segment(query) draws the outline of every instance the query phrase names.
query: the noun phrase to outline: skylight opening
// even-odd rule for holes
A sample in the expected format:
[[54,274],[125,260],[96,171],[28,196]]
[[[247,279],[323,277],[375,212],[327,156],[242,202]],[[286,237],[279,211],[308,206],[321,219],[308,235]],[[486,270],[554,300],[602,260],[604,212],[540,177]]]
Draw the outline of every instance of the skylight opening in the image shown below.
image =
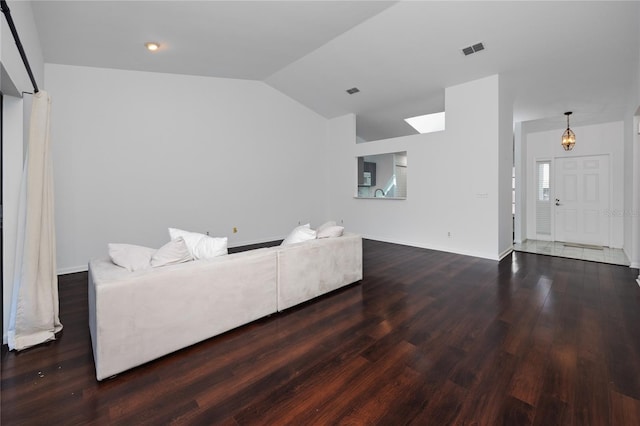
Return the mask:
[[426,133],[430,133],[445,130],[445,112],[441,112],[437,113],[429,114],[408,118],[404,120],[417,131],[422,134]]

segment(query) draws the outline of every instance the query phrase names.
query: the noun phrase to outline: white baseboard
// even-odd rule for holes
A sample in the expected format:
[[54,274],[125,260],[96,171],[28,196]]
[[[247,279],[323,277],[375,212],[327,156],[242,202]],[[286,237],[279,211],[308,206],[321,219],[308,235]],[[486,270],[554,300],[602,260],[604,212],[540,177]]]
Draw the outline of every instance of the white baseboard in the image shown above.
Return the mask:
[[401,240],[391,239],[369,235],[362,235],[363,238],[378,241],[396,244],[433,250],[445,252],[486,259],[490,260],[499,261],[500,259],[498,256],[482,253],[470,251],[461,251],[455,250],[449,247],[445,247],[436,245],[427,245],[415,242]]
[[[363,238],[384,242],[428,249],[464,255],[468,256],[477,257],[493,260],[501,260],[513,251],[513,247],[510,247],[502,252],[497,257],[483,253],[468,251],[455,251],[447,247],[434,246],[421,244],[415,242],[392,239],[382,238],[369,235],[363,235]],[[57,269],[57,275],[62,275],[88,271],[88,264],[75,266],[62,268]],[[269,239],[252,240],[239,242],[234,243],[230,248],[239,247],[248,245],[259,244],[266,242],[282,240],[284,237],[274,237]]]
[[501,260],[513,252],[513,246],[510,247],[499,254],[498,259],[499,260]]

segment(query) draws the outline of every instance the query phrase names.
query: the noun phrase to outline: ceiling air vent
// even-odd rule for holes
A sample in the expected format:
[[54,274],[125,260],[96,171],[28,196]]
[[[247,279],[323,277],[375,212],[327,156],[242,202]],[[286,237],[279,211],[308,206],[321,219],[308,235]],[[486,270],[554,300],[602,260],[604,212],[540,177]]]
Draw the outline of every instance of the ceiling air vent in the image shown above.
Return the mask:
[[354,88],[347,89],[346,92],[351,95],[360,92],[360,90],[356,87],[352,87]]
[[466,47],[462,49],[461,48],[462,52],[465,56],[467,56],[471,54],[476,53],[485,49],[485,48],[482,42],[475,44],[471,46]]

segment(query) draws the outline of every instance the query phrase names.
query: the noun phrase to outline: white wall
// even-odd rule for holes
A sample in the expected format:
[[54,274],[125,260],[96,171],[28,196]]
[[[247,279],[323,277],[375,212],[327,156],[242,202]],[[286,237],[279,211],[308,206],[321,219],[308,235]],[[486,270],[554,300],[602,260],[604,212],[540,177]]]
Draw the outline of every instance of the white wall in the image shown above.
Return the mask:
[[498,251],[501,258],[505,256],[512,251],[513,247],[514,231],[514,220],[512,210],[512,180],[514,160],[514,137],[513,114],[513,93],[507,89],[504,80],[500,80],[499,91],[499,132],[498,151],[496,155],[498,156],[498,167],[499,173],[498,180],[499,184],[498,188],[499,192],[498,200],[499,230]]
[[638,129],[635,123],[636,119],[634,116],[635,110],[630,108],[625,115],[624,123],[623,148],[624,154],[623,165],[623,170],[624,174],[623,179],[624,184],[623,207],[623,229],[627,230],[623,235],[623,248],[629,259],[632,260],[633,246],[633,230],[634,226],[633,221],[634,200],[635,202],[634,192],[636,192],[634,174],[635,141],[637,137]]
[[[442,132],[408,136],[372,142],[355,144],[355,116],[348,115],[330,120],[328,133],[329,155],[331,159],[330,200],[331,216],[339,221],[343,220],[347,229],[360,233],[369,238],[495,259],[500,257],[500,218],[504,216],[499,210],[499,173],[501,153],[506,144],[499,144],[499,76],[493,76],[449,88],[445,90],[446,130]],[[407,150],[407,183],[408,191],[406,200],[356,199],[356,157]],[[508,145],[510,159],[511,145]]]
[[[327,219],[325,156],[326,120],[262,82],[45,64],[45,81],[52,98],[52,140],[54,155],[58,265],[60,273],[85,269],[90,258],[106,255],[107,243],[118,242],[158,247],[168,241],[167,226],[229,237],[230,246],[281,239],[300,221],[317,225]],[[238,228],[238,234],[231,233],[233,226]]]
[[610,185],[610,204],[609,208],[611,212],[610,225],[610,247],[622,248],[624,239],[623,235],[624,227],[623,213],[624,203],[624,123],[620,121],[586,126],[572,127],[576,135],[576,145],[572,151],[565,152],[560,143],[561,136],[564,128],[548,131],[528,133],[525,138],[526,162],[527,201],[526,226],[528,239],[536,239],[535,212],[535,165],[536,159],[552,159],[551,171],[555,167],[553,160],[557,158],[597,155],[609,155]]
[[[633,182],[632,186],[633,190],[631,231],[632,235],[631,266],[640,269],[640,132],[634,130],[633,135]],[[634,83],[635,91],[635,102],[632,103],[632,108],[637,108],[635,113],[634,125],[635,129],[640,129],[640,55],[638,55],[638,62],[636,63]],[[640,273],[639,273],[637,282],[640,286]],[[640,8],[637,15],[640,19]],[[640,32],[638,35],[640,39]]]
[[514,239],[516,243],[522,243],[526,238],[527,232],[526,199],[527,201],[526,186],[526,168],[525,164],[526,160],[526,152],[524,140],[523,127],[522,122],[514,123],[514,153],[515,175],[515,192],[516,198],[515,202]]
[[[625,233],[624,248],[631,263],[631,267],[640,268],[640,131],[640,54],[634,70],[634,78],[629,98],[629,104],[625,121],[625,203],[624,207],[625,215]],[[640,274],[637,282],[640,286]],[[637,16],[640,20],[640,9]]]
[[[631,142],[625,141],[625,161],[629,156],[629,160],[625,162],[625,235],[624,248],[630,261],[630,266],[634,268],[640,269],[640,134],[638,130],[640,127],[640,106],[636,115],[632,118],[633,128],[631,132]],[[628,173],[628,163],[631,163],[632,171]],[[640,285],[640,273],[637,280]]]

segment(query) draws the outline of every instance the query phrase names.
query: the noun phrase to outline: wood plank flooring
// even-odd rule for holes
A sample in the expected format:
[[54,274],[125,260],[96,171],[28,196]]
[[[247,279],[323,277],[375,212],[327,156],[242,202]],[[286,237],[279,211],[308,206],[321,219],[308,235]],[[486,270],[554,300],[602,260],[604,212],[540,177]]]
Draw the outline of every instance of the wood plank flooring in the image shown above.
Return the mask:
[[640,425],[640,289],[634,280],[638,272],[627,267],[515,252],[500,262],[372,241],[364,241],[364,279],[358,283],[285,312],[268,317],[101,382],[96,382],[87,319],[87,273],[60,276],[60,311],[64,330],[58,340],[17,354],[2,350],[0,420],[3,425],[42,424],[116,424],[325,425],[329,424],[432,425]]

